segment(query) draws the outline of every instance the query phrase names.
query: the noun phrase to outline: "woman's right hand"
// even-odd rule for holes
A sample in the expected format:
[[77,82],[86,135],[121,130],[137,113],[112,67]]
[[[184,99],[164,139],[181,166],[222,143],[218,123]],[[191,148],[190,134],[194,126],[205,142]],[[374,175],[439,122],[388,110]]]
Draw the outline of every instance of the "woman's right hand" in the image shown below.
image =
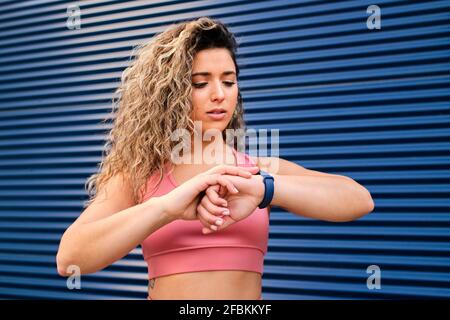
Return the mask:
[[253,174],[257,173],[259,170],[258,166],[252,167],[240,167],[225,165],[219,165],[190,179],[165,195],[160,197],[161,203],[165,214],[173,219],[192,220],[198,219],[197,214],[197,206],[202,198],[206,189],[211,186],[216,185],[220,185],[226,188],[230,194],[235,194],[239,192],[225,175],[230,175],[239,176],[245,178],[251,178]]

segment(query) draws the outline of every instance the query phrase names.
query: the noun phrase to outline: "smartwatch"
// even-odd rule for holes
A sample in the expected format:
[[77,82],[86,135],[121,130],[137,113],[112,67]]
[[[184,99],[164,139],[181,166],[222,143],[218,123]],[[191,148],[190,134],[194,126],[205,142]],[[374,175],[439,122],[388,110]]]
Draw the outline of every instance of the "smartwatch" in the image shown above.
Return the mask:
[[261,170],[257,173],[263,176],[263,180],[265,187],[264,196],[261,202],[258,206],[258,208],[262,209],[267,207],[271,202],[273,198],[274,192],[274,178],[268,173],[264,171]]

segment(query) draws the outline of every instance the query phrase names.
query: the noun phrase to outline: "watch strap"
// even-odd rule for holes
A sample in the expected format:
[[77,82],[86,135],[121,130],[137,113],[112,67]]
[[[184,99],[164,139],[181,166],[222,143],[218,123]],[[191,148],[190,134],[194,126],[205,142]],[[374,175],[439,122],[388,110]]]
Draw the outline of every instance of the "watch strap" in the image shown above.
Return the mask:
[[258,206],[261,209],[266,208],[272,201],[274,193],[274,180],[273,176],[268,173],[264,171],[260,170],[258,174],[259,174],[264,177],[263,178],[263,182],[265,186],[265,189],[263,198],[261,202]]

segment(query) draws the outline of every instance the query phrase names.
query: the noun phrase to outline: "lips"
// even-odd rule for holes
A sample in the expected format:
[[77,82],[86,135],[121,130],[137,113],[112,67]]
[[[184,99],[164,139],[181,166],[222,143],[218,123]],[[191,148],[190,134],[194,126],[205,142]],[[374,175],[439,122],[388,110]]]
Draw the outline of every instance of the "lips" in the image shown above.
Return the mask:
[[207,112],[209,114],[221,114],[226,113],[225,109],[221,108],[217,108],[213,109]]
[[221,121],[225,119],[226,119],[226,113],[225,109],[220,108],[216,108],[207,112],[208,118],[212,120],[213,121]]

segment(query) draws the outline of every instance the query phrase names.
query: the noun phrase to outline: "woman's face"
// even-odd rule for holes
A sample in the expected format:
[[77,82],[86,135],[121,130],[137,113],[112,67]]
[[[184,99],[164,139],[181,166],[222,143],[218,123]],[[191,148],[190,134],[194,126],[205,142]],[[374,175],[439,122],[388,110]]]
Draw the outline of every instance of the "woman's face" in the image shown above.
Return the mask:
[[192,72],[192,100],[193,110],[190,117],[194,121],[202,121],[202,132],[211,129],[216,129],[222,132],[227,126],[231,119],[237,104],[238,92],[237,79],[235,67],[233,60],[228,50],[223,48],[214,48],[199,51],[194,57]]

